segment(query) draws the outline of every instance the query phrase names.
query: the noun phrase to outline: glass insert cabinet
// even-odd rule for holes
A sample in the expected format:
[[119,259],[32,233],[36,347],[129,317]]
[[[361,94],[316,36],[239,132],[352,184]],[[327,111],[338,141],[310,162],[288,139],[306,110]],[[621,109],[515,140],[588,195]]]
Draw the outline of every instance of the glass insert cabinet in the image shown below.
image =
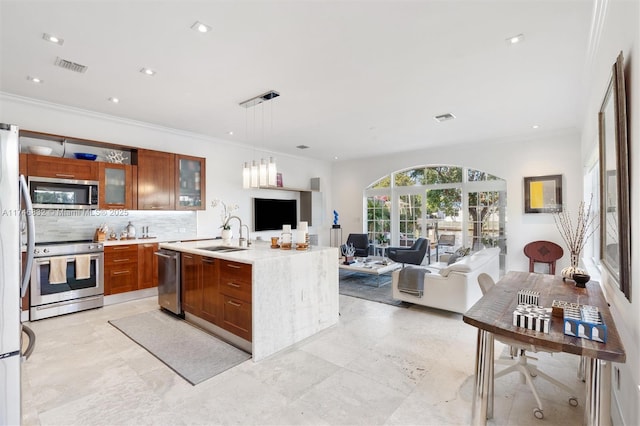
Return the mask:
[[133,192],[134,184],[133,180],[136,173],[134,170],[135,166],[122,164],[102,163],[101,161],[99,171],[99,179],[100,183],[99,198],[99,209],[132,209],[136,207],[133,204]]
[[205,204],[205,162],[203,158],[180,155],[176,155],[176,167],[179,176],[176,182],[177,186],[176,190],[177,198],[176,209],[187,210],[192,210],[203,209]]

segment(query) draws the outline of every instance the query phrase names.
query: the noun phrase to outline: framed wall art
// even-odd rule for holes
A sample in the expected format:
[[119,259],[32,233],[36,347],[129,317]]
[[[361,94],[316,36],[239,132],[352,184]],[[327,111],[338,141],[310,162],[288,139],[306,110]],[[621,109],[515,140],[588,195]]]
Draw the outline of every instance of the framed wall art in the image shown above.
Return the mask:
[[599,133],[600,195],[600,256],[602,264],[624,294],[630,300],[631,296],[630,259],[630,219],[628,145],[627,131],[626,96],[624,73],[624,59],[621,51],[613,67],[610,80],[598,115]]
[[524,200],[525,204],[524,209],[524,213],[550,213],[562,211],[562,175],[547,175],[549,176],[524,177]]

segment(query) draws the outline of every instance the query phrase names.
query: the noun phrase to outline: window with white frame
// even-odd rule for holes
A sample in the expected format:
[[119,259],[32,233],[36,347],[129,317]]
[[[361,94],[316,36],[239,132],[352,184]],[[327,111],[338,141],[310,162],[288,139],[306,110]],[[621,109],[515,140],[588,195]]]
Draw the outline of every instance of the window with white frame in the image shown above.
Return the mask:
[[385,234],[391,245],[398,246],[410,246],[417,238],[422,237],[429,239],[432,247],[436,248],[439,236],[443,234],[455,234],[455,245],[451,250],[461,247],[470,247],[476,250],[482,247],[501,247],[501,268],[504,268],[504,257],[506,253],[506,183],[503,179],[479,170],[453,165],[427,165],[398,171],[380,179],[365,190],[367,221],[367,230],[371,241],[376,241],[381,232]]

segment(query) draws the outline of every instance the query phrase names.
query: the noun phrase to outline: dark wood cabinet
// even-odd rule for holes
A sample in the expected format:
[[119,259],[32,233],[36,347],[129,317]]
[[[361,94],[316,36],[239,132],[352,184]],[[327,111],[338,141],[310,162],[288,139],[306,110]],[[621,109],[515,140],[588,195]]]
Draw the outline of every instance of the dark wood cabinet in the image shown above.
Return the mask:
[[219,283],[218,268],[219,260],[213,258],[191,254],[182,253],[182,302],[184,311],[204,319],[214,324],[218,324],[219,308],[218,281]]
[[133,209],[133,197],[134,193],[133,188],[133,165],[117,164],[99,162],[99,207],[101,210],[112,209]]
[[236,262],[221,260],[219,269],[220,273],[220,278],[219,291],[221,300],[219,325],[226,330],[248,341],[252,341],[252,289],[251,280],[252,270],[251,265]]
[[90,180],[99,181],[99,171],[98,162],[86,160],[81,160],[46,156],[31,154],[27,154],[27,163],[28,171],[30,176],[70,179]]
[[218,324],[219,322],[220,299],[218,294],[219,282],[219,277],[218,266],[221,260],[208,257],[201,257],[202,273],[202,318],[214,324]]
[[251,278],[252,270],[251,265],[187,253],[182,253],[182,269],[181,273],[182,287],[182,302],[184,311],[203,319],[228,331],[248,341],[252,340],[252,296]]
[[104,275],[104,294],[109,295],[133,291],[138,289],[137,280],[138,282],[138,247],[134,244],[129,245],[106,246],[104,249],[105,270]]
[[142,243],[138,245],[138,289],[142,289],[156,287],[158,286],[158,259],[155,253],[159,247],[159,243]]
[[182,253],[181,258],[181,273],[182,295],[182,305],[185,312],[201,317],[202,315],[202,269],[201,256],[187,253]]
[[19,153],[19,174],[25,176],[25,179],[28,175],[27,158],[27,154],[23,153]]
[[175,154],[163,152],[141,149],[135,154],[134,160],[137,166],[137,199],[138,209],[143,210],[175,210]]

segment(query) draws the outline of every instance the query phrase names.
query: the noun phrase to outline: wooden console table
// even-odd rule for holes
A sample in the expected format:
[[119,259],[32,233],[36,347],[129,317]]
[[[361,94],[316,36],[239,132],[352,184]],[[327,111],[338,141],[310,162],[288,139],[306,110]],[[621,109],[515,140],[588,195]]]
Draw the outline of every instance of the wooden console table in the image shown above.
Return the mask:
[[[493,335],[500,335],[542,348],[574,354],[586,357],[587,361],[585,416],[584,425],[610,425],[611,362],[624,363],[626,359],[625,352],[606,301],[599,284],[595,282],[588,282],[586,288],[576,288],[574,281],[563,282],[562,278],[551,275],[513,271],[508,273],[472,307],[463,316],[464,322],[478,328],[475,381],[471,424],[476,425],[485,425],[487,419],[492,417],[493,399],[492,401],[494,352]],[[530,289],[540,293],[540,306],[551,307],[553,300],[557,300],[595,306],[599,308],[607,328],[607,342],[603,343],[565,335],[563,328],[563,321],[559,319],[552,320],[550,334],[512,326],[512,316],[517,304],[517,292],[521,289]]]

